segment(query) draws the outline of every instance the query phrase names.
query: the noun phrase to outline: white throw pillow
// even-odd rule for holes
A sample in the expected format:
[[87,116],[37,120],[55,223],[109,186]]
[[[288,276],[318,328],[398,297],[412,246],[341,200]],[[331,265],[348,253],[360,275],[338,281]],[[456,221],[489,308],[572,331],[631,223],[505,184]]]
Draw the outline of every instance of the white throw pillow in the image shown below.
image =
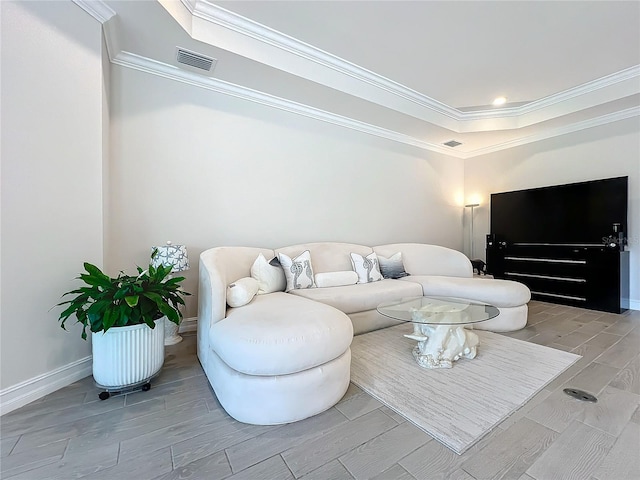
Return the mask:
[[402,252],[398,252],[388,258],[382,256],[378,256],[379,264],[381,273],[384,278],[397,279],[409,276],[409,274],[405,271],[402,259]]
[[258,281],[250,277],[244,277],[228,285],[226,292],[226,296],[227,304],[231,307],[240,307],[249,303],[254,297],[257,294],[259,287]]
[[315,282],[317,287],[331,287],[353,285],[358,282],[358,276],[356,272],[352,271],[338,271],[332,272],[319,273],[315,275]]
[[315,288],[314,274],[311,262],[310,251],[307,250],[296,257],[292,259],[285,254],[279,253],[278,257],[286,278],[287,283],[286,290],[287,292],[291,290],[298,289]]
[[286,279],[282,267],[271,265],[261,252],[251,267],[251,277],[255,279],[259,284],[259,288],[257,294],[264,294],[281,291],[284,291],[286,287]]
[[382,280],[382,276],[379,267],[378,259],[376,253],[374,252],[364,257],[360,254],[350,253],[351,260],[354,271],[358,274],[358,283],[368,283]]

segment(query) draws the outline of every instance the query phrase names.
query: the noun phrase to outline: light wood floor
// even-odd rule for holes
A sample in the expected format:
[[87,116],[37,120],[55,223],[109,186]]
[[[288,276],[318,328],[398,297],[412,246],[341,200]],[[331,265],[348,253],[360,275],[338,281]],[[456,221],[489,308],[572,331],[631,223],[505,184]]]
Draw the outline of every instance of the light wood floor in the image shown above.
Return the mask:
[[[458,456],[353,385],[339,404],[322,414],[294,424],[267,427],[242,424],[231,419],[218,404],[195,356],[195,336],[186,336],[182,343],[168,348],[166,364],[151,390],[99,401],[90,377],[0,418],[1,478],[30,480],[84,478],[123,479],[293,479],[432,479],[479,480],[498,478],[529,480],[577,479],[594,480],[636,480],[640,478],[640,410],[640,311],[615,315],[531,301],[528,327],[509,336],[580,354],[584,357],[463,455]],[[583,389],[599,397],[596,404],[580,402],[565,395],[561,390],[568,386]]]

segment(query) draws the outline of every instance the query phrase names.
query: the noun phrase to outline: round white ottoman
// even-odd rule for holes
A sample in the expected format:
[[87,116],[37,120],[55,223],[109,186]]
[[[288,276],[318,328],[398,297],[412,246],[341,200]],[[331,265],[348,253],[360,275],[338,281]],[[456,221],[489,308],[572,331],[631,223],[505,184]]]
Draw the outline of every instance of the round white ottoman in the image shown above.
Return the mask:
[[352,322],[347,315],[330,306],[284,293],[279,292],[255,297],[250,304],[229,310],[225,319],[211,326],[209,337],[211,348],[208,358],[208,377],[221,405],[234,418],[245,423],[267,425],[287,423],[303,419],[328,409],[341,399],[348,387],[350,379],[350,346],[353,336]]

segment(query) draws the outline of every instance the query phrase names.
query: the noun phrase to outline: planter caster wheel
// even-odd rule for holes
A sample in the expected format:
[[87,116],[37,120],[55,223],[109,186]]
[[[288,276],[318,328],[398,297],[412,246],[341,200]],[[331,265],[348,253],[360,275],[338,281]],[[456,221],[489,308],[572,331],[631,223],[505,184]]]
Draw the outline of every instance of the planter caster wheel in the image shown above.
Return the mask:
[[146,383],[142,385],[141,390],[147,392],[145,391],[149,391],[151,387],[151,385],[150,383]]
[[104,392],[100,392],[98,396],[100,400],[105,400],[109,398],[110,397],[110,393],[106,391],[102,391]]

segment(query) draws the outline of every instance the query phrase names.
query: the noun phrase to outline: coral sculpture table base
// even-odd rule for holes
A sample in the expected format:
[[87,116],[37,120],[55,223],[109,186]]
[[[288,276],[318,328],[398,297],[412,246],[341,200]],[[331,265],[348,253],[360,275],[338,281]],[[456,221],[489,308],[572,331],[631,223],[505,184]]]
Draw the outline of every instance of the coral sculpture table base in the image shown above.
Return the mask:
[[403,336],[417,341],[418,345],[413,350],[413,355],[419,366],[426,368],[451,368],[454,362],[463,357],[470,359],[475,358],[479,341],[478,336],[471,331],[473,325],[496,317],[499,313],[498,308],[489,304],[463,299],[447,297],[434,297],[425,296],[403,298],[378,305],[377,310],[380,314],[401,321],[413,323],[413,332]]
[[414,323],[414,333],[404,336],[418,341],[418,345],[413,349],[413,355],[419,365],[424,368],[451,368],[454,362],[463,357],[471,360],[476,356],[479,340],[476,334],[459,325],[431,325]]
[[454,306],[448,305],[427,305],[420,309],[412,309],[411,314],[413,322],[413,335],[405,335],[405,337],[417,340],[418,344],[413,350],[413,356],[421,367],[428,368],[451,368],[456,361],[463,357],[470,359],[475,358],[479,340],[476,334],[464,328],[464,324],[469,322],[469,317],[467,313]]

